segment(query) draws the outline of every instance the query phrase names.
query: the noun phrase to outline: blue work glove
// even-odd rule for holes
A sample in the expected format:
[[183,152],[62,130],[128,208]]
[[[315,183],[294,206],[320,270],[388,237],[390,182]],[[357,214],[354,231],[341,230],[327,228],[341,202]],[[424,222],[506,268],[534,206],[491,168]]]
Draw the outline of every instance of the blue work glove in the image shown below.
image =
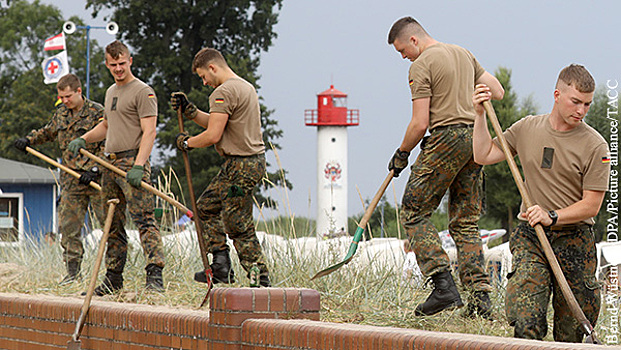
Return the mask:
[[78,154],[80,149],[82,148],[86,148],[86,141],[82,138],[81,137],[73,140],[68,144],[67,149],[68,151],[72,152],[74,156]]
[[389,171],[393,170],[394,172],[393,177],[399,177],[400,172],[407,167],[408,163],[408,159],[411,152],[403,151],[397,149],[395,153],[391,159],[388,165],[388,169]]
[[133,186],[139,188],[141,183],[144,172],[144,167],[139,165],[135,165],[127,172],[126,177],[127,181]]
[[28,138],[18,138],[18,139],[14,141],[14,147],[21,151],[26,152],[27,152],[25,148],[30,146],[30,142]]

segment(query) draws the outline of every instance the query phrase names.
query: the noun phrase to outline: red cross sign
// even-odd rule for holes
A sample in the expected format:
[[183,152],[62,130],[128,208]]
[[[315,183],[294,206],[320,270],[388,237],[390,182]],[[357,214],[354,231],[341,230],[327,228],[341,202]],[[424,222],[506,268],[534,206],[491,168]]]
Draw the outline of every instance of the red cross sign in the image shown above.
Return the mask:
[[49,73],[49,74],[54,75],[59,67],[59,66],[55,60],[51,60],[48,65],[47,69]]

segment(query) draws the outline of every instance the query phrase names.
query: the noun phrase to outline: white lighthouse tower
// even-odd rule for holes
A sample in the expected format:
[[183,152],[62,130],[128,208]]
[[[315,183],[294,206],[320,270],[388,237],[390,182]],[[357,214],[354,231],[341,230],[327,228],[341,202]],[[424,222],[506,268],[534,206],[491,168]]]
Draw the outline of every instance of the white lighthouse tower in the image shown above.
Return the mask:
[[347,231],[348,160],[347,147],[348,149],[347,126],[359,126],[359,110],[347,110],[347,94],[335,89],[332,84],[329,89],[318,94],[318,104],[316,110],[305,110],[305,125],[317,127],[317,236],[328,235]]

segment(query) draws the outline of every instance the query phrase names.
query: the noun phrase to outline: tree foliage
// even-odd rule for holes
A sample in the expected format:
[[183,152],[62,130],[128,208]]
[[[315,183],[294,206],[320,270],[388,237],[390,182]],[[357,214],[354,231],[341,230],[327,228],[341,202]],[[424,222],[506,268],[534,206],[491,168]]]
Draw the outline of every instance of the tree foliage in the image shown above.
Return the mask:
[[[38,0],[31,3],[24,0],[11,1],[9,7],[0,8],[0,30],[3,34],[0,38],[0,88],[3,93],[0,97],[0,148],[4,157],[35,164],[44,165],[42,161],[14,149],[11,145],[15,139],[26,135],[30,130],[40,128],[48,122],[53,112],[57,93],[54,85],[47,85],[43,83],[41,63],[45,57],[57,54],[57,50],[47,54],[43,50],[44,40],[61,32],[64,20],[59,9],[50,5],[42,5]],[[86,52],[86,44],[82,36],[76,34],[67,37],[67,50],[71,72],[76,74],[85,82]],[[101,83],[91,89],[92,94],[103,98],[103,71],[91,64],[91,78]],[[45,153],[54,158],[60,155],[57,144],[45,148]],[[92,41],[91,46],[93,53],[101,55],[101,49]],[[79,25],[84,24],[78,17],[69,18]]]
[[[260,61],[260,53],[268,50],[277,34],[272,30],[278,19],[277,11],[281,6],[282,0],[188,1],[155,0],[150,2],[123,0],[87,0],[87,6],[95,15],[103,9],[112,9],[111,19],[119,24],[121,39],[133,49],[133,70],[136,76],[148,83],[154,88],[158,97],[159,114],[158,143],[166,165],[173,167],[181,182],[183,188],[187,188],[182,156],[176,149],[173,144],[179,129],[176,113],[170,108],[169,101],[170,94],[175,91],[182,91],[202,110],[209,111],[208,96],[213,89],[201,86],[201,80],[191,72],[191,63],[195,53],[204,47],[212,47],[221,51],[234,71],[259,89],[257,82],[259,78],[257,71]],[[213,147],[192,150],[190,157],[193,181],[195,189],[203,189],[217,172],[222,160]],[[262,106],[262,123],[264,139],[269,152],[271,143],[278,149],[276,139],[282,136],[282,131],[277,128],[277,122],[270,118],[272,111]],[[183,126],[193,136],[204,130],[190,121]],[[269,173],[270,181],[263,182],[266,187],[270,183],[283,185],[281,178],[274,173]]]
[[[613,113],[607,118],[609,110],[618,112],[618,106],[607,97],[605,86],[600,86],[595,92],[593,101],[585,120],[586,122],[600,133],[609,144],[609,148],[613,154],[617,154],[618,150],[618,134],[612,135],[611,131],[611,125],[616,125],[613,129],[618,130],[618,116]],[[607,239],[605,238],[607,220],[611,218],[611,213],[606,211],[606,206],[607,202],[610,198],[610,191],[605,197],[599,213],[595,218],[594,232],[596,237],[596,242]],[[618,169],[617,165],[613,158],[611,165],[612,167]],[[613,103],[612,106],[608,103]],[[613,204],[617,201],[612,201]],[[619,205],[614,206],[618,208]],[[616,103],[618,104],[618,99]]]

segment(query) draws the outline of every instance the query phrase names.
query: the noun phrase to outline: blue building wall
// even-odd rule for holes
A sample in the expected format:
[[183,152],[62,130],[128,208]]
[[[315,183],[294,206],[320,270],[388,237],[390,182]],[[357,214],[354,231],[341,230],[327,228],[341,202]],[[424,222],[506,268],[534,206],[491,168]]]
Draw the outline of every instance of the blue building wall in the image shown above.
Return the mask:
[[57,232],[56,227],[54,227],[54,206],[56,185],[52,184],[6,184],[0,184],[0,189],[5,193],[23,193],[24,210],[23,214],[24,222],[24,234],[33,238],[40,239],[47,232]]

